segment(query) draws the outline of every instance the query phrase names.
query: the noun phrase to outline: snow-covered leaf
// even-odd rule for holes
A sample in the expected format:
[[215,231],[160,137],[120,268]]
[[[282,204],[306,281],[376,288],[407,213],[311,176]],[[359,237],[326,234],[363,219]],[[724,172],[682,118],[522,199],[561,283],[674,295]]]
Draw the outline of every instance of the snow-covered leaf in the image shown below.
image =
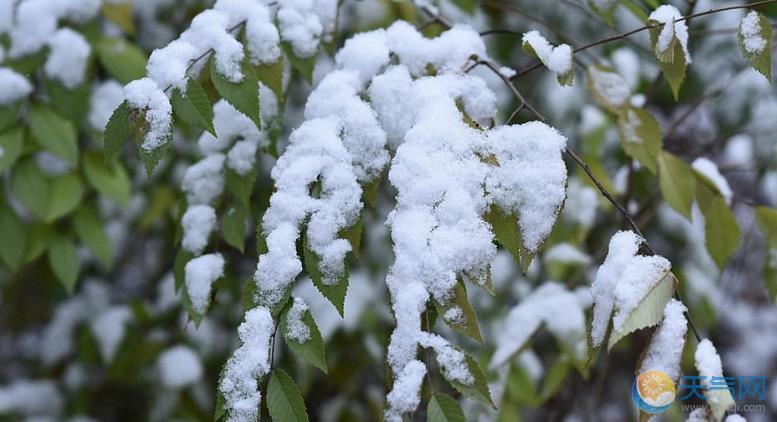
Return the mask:
[[695,192],[695,179],[690,166],[676,156],[663,150],[658,157],[658,165],[659,181],[664,200],[676,211],[690,220],[691,218],[691,209]]
[[62,117],[48,107],[36,104],[31,106],[28,115],[30,130],[37,143],[41,145],[47,151],[65,161],[72,166],[75,166],[78,160],[78,146],[75,128],[73,127],[72,123]]
[[446,304],[442,304],[434,303],[438,308],[438,313],[447,325],[477,341],[482,343],[482,339],[479,328],[476,313],[468,299],[466,287],[462,279],[459,278],[453,292],[453,296],[450,302]]
[[623,107],[627,105],[631,95],[631,91],[630,87],[624,78],[613,69],[609,67],[600,65],[594,65],[588,67],[588,86],[595,100],[603,107],[609,111],[616,114],[620,113]]
[[765,16],[752,9],[740,22],[738,36],[738,43],[740,51],[743,56],[753,68],[764,76],[771,82],[772,80],[772,61],[771,57],[773,38],[773,31],[770,22]]
[[475,359],[467,354],[465,356],[467,368],[474,378],[474,383],[471,385],[467,385],[455,380],[447,379],[450,384],[460,393],[487,405],[494,406],[488,385],[485,375]]
[[[288,303],[281,315],[280,320],[280,329],[283,335],[285,341],[291,351],[301,358],[325,373],[328,371],[327,366],[325,350],[325,346],[318,328],[313,317],[308,308],[301,299],[295,297],[293,301]],[[299,306],[300,303],[305,306]]]
[[675,99],[679,98],[679,90],[684,79],[687,65],[690,61],[690,56],[688,52],[688,28],[680,13],[673,5],[661,5],[651,13],[648,20],[651,44],[663,73],[670,85]]
[[80,269],[80,263],[77,254],[76,248],[72,241],[64,237],[58,235],[53,237],[50,241],[48,248],[48,260],[53,272],[69,293],[73,293]]
[[627,335],[637,330],[656,325],[661,319],[667,302],[673,295],[677,281],[675,277],[671,272],[668,272],[655,282],[648,292],[640,301],[638,305],[629,313],[620,329],[613,329],[608,340],[608,353],[616,343]]
[[275,63],[269,64],[264,64],[256,66],[254,68],[258,81],[268,87],[276,96],[280,104],[283,104],[285,99],[283,83],[283,76],[284,62],[282,54]]
[[278,421],[299,422],[308,421],[307,412],[304,401],[298,388],[291,377],[287,373],[280,369],[274,369],[271,374],[268,385],[267,398],[267,406],[272,419]]
[[656,173],[658,165],[658,159],[662,149],[662,138],[661,129],[658,123],[650,113],[642,109],[632,107],[628,107],[619,115],[618,122],[618,128],[620,136],[621,144],[627,154],[641,163],[652,172]]
[[313,71],[315,67],[317,55],[313,55],[309,57],[305,58],[298,57],[294,52],[292,46],[285,42],[280,43],[292,68],[298,72],[303,78],[306,81],[310,84],[312,84]]
[[707,339],[703,339],[697,346],[694,355],[695,365],[702,379],[702,385],[704,385],[704,395],[709,406],[715,421],[722,421],[725,411],[736,404],[728,388],[709,388],[709,382],[714,377],[723,377],[722,362],[714,346],[711,341]]
[[202,87],[195,78],[189,77],[184,95],[178,89],[174,89],[171,99],[171,103],[175,114],[182,120],[188,124],[209,131],[215,138],[217,135],[213,123],[213,109],[211,103]]
[[697,177],[696,186],[696,199],[705,221],[705,242],[707,250],[710,256],[717,265],[719,269],[723,269],[727,261],[737,248],[740,240],[740,228],[732,211],[725,200],[718,192],[710,180],[696,172]]
[[210,78],[215,88],[221,96],[239,111],[251,119],[255,124],[257,128],[261,129],[258,83],[256,76],[252,68],[245,61],[242,67],[243,80],[237,83],[232,82],[218,72],[216,60],[211,60],[210,71]]
[[[161,144],[151,151],[143,147],[141,143],[137,143],[137,151],[144,165],[147,175],[150,177],[153,173],[160,160],[166,155],[170,148],[172,143],[172,132],[170,132]],[[145,136],[145,132],[141,128],[141,135],[136,138],[142,140]]]
[[457,401],[446,394],[442,393],[438,393],[433,396],[428,405],[427,410],[427,422],[465,422],[465,417]]
[[316,287],[335,307],[342,317],[344,314],[344,305],[349,283],[348,271],[346,269],[334,285],[328,285],[324,283],[319,267],[319,258],[310,248],[308,244],[307,236],[305,236],[303,248],[304,248],[304,267]]

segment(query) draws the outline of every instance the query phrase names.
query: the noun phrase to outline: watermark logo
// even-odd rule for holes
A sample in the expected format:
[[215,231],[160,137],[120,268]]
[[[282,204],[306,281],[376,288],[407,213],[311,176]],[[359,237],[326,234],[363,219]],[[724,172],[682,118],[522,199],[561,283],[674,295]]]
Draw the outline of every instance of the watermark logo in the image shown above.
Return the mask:
[[647,413],[656,414],[660,413],[668,409],[674,400],[677,391],[675,386],[668,374],[659,370],[650,370],[640,373],[637,377],[632,388],[632,393],[633,399],[639,408]]

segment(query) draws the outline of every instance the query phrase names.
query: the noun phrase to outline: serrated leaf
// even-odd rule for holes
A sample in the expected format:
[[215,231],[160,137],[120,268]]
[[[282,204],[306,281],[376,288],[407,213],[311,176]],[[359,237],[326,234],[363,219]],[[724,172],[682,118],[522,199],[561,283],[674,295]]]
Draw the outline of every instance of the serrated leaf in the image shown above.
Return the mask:
[[30,130],[37,143],[50,153],[60,158],[72,166],[76,166],[78,159],[78,146],[75,129],[70,122],[46,106],[36,104],[31,106],[28,115]]
[[673,295],[677,281],[671,271],[669,271],[657,280],[635,308],[630,313],[627,317],[621,328],[617,331],[614,326],[609,337],[607,349],[608,353],[618,341],[633,332],[644,328],[653,326],[659,323],[663,316],[664,309],[667,302]]
[[283,90],[283,76],[284,62],[282,54],[275,63],[258,65],[254,67],[255,72],[258,80],[259,81],[273,92],[281,105],[284,103],[285,97]]
[[78,276],[80,265],[75,245],[68,239],[61,236],[55,236],[49,241],[48,252],[48,259],[53,272],[69,293],[73,292]]
[[289,335],[288,324],[289,311],[294,303],[290,301],[282,313],[280,320],[280,326],[285,342],[291,351],[304,360],[319,369],[325,373],[328,373],[325,351],[325,346],[321,336],[320,332],[310,311],[306,309],[303,314],[301,320],[309,330],[310,336],[306,341],[300,342]]
[[[772,61],[771,56],[773,40],[773,31],[769,20],[762,14],[753,10],[742,20],[739,27],[740,29],[737,36],[739,48],[742,55],[754,69],[760,73],[768,79],[771,84],[772,80]],[[757,36],[764,42],[760,50],[750,45],[753,41],[747,43],[743,33],[743,24],[752,14],[756,14],[758,22],[758,29]],[[747,47],[750,46],[750,51]]]
[[80,204],[83,197],[84,191],[83,185],[79,177],[73,174],[66,174],[55,178],[50,181],[50,195],[47,214],[45,220],[51,222],[70,213]]
[[96,42],[95,48],[98,59],[107,72],[124,85],[134,80],[145,76],[147,58],[143,51],[131,43],[123,39],[116,37],[105,37]]
[[50,189],[48,180],[37,165],[31,158],[20,162],[14,169],[11,184],[11,188],[14,195],[26,210],[30,212],[39,219],[44,219],[49,213],[49,205]]
[[518,222],[518,217],[514,214],[507,214],[496,205],[492,205],[489,211],[483,218],[491,225],[497,242],[509,252],[519,262],[523,272],[526,273],[534,255],[523,247],[522,239]]
[[124,101],[114,110],[107,124],[103,133],[103,147],[104,159],[108,161],[112,160],[121,150],[124,145],[133,135],[133,124],[130,120],[130,114],[131,110],[127,102],[128,101]]
[[710,256],[722,272],[727,261],[736,250],[740,239],[740,228],[732,211],[725,200],[707,179],[697,173],[696,192],[696,199],[705,221],[705,245]]
[[24,132],[22,127],[18,127],[0,134],[0,151],[3,151],[0,155],[0,172],[6,171],[12,167],[21,154],[23,148]]
[[465,418],[458,402],[446,394],[438,393],[433,396],[428,405],[427,410],[427,422],[465,422]]
[[334,305],[341,317],[344,316],[344,304],[349,282],[347,266],[335,285],[330,285],[324,284],[322,276],[319,267],[319,258],[309,247],[307,236],[305,234],[303,245],[303,254],[305,270],[311,278],[315,287]]
[[86,153],[83,158],[83,165],[84,175],[88,183],[101,194],[109,198],[122,206],[126,206],[129,201],[131,189],[131,183],[126,171],[120,162],[116,161],[106,163],[97,153]]
[[286,422],[299,421],[303,422],[308,421],[307,412],[304,401],[298,388],[291,377],[285,371],[278,369],[274,369],[271,374],[268,385],[267,400],[267,404],[270,415],[273,420]]
[[27,241],[27,234],[25,226],[19,217],[10,209],[0,204],[0,233],[2,233],[2,241],[0,241],[0,258],[11,271],[16,271],[23,263],[25,248]]
[[[169,152],[172,142],[172,132],[170,132],[162,144],[156,147],[152,150],[143,149],[142,143],[138,143],[137,146],[138,155],[143,163],[147,174],[150,178],[161,159]],[[141,140],[145,135],[139,137]]]
[[462,394],[467,396],[489,406],[495,407],[491,398],[487,380],[482,370],[474,358],[467,354],[465,356],[466,362],[469,372],[473,375],[474,381],[472,385],[466,385],[454,380],[447,379],[447,378],[444,372],[443,375],[453,388]]
[[285,41],[281,43],[284,52],[292,68],[298,72],[308,84],[312,84],[312,78],[318,54],[313,54],[311,57],[303,58],[296,55],[292,46]]
[[108,20],[120,28],[129,35],[134,35],[135,33],[134,17],[132,11],[132,0],[128,0],[121,2],[103,2],[102,7],[102,15]]
[[74,214],[73,221],[74,228],[81,242],[89,248],[94,255],[104,266],[110,268],[112,264],[112,245],[103,228],[103,224],[89,207],[82,207]]
[[447,325],[477,341],[482,343],[482,339],[479,328],[476,313],[468,299],[466,287],[460,276],[453,291],[453,296],[450,302],[443,305],[436,302],[434,303],[438,308],[438,312]]
[[257,128],[261,129],[258,86],[258,82],[253,70],[245,61],[242,66],[243,78],[241,82],[235,83],[231,82],[218,72],[216,67],[215,60],[211,59],[210,78],[215,88],[222,97],[239,111],[251,119],[255,124]]
[[221,221],[222,236],[227,243],[242,252],[244,251],[245,237],[245,233],[247,214],[244,208],[238,204],[234,206],[230,206],[223,214]]
[[188,78],[186,93],[182,94],[179,89],[174,89],[171,100],[172,107],[175,114],[182,120],[188,124],[195,127],[206,130],[216,137],[217,135],[213,123],[213,109],[205,91],[196,79],[192,77]]
[[695,190],[695,179],[691,167],[679,158],[668,152],[662,151],[658,158],[659,183],[663,197],[669,206],[689,220],[691,219],[691,212]]
[[655,174],[658,166],[658,158],[662,150],[662,138],[661,129],[658,123],[652,115],[643,109],[628,107],[618,116],[618,128],[621,144],[627,154],[631,157],[637,160]]

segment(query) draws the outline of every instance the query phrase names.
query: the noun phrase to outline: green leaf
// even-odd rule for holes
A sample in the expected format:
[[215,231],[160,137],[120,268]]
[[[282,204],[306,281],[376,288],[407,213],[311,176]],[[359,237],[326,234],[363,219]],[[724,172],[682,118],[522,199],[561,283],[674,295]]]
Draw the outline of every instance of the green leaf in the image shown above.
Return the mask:
[[95,46],[97,56],[100,62],[110,75],[117,79],[121,84],[126,84],[134,80],[145,76],[147,59],[142,50],[130,42],[118,37],[107,37],[99,40]]
[[268,385],[267,400],[267,404],[270,415],[273,420],[286,422],[299,421],[308,421],[307,412],[304,401],[298,388],[291,377],[285,371],[278,369],[274,369],[271,374]]
[[722,271],[727,261],[737,248],[740,237],[740,229],[732,211],[723,197],[719,194],[710,181],[696,172],[697,177],[696,190],[696,199],[705,221],[705,242],[708,253],[718,267]]
[[[773,38],[773,31],[770,22],[764,15],[753,10],[744,18],[740,24],[740,29],[737,36],[739,48],[742,55],[754,69],[760,73],[768,79],[771,84],[772,80],[772,61],[771,57]],[[747,49],[742,31],[742,25],[752,13],[756,14],[758,22],[758,30],[757,35],[765,42],[761,50],[753,49],[752,52]]]
[[89,110],[91,87],[90,83],[83,83],[71,89],[64,87],[60,82],[52,80],[45,79],[44,84],[50,103],[54,110],[62,116],[66,118],[74,125],[78,128]]
[[591,0],[587,0],[588,5],[591,10],[595,13],[609,26],[613,26],[614,22],[613,16],[618,2],[612,2],[608,7],[600,8],[597,3]]
[[496,205],[492,205],[489,211],[484,218],[491,226],[494,232],[497,242],[508,251],[520,264],[523,272],[526,273],[534,255],[523,247],[521,234],[517,216],[513,214],[507,214]]
[[669,152],[663,151],[658,158],[659,182],[662,193],[665,200],[669,206],[689,220],[691,219],[691,211],[695,190],[695,179],[691,167],[679,158]]
[[475,0],[451,0],[454,4],[466,12],[470,14],[474,14],[477,9],[479,1]]
[[764,277],[766,287],[769,293],[770,299],[775,300],[777,297],[777,210],[763,206],[755,207],[756,220],[760,228],[765,235],[767,240],[765,262]]
[[75,214],[73,220],[74,228],[81,242],[89,248],[97,259],[106,267],[110,268],[112,264],[112,244],[103,229],[103,225],[94,212],[89,207],[81,207]]
[[245,233],[247,214],[244,208],[238,204],[234,206],[230,206],[224,213],[221,220],[221,227],[224,240],[230,245],[238,249],[241,253],[244,251]]
[[103,135],[103,145],[104,159],[108,161],[112,160],[121,150],[124,145],[133,135],[133,124],[130,120],[131,109],[125,99],[113,112],[105,128]]
[[[163,143],[152,150],[145,149],[140,142],[137,145],[138,154],[144,164],[147,175],[150,177],[153,173],[160,160],[165,156],[171,147],[172,139],[172,131],[167,134],[167,138],[163,142]],[[144,133],[143,136],[139,137],[141,140],[145,135]]]
[[662,138],[661,129],[658,123],[652,115],[646,111],[641,109],[631,107],[627,107],[618,117],[618,129],[620,136],[621,144],[627,154],[641,163],[653,173],[657,173],[658,162],[658,158],[662,150]]
[[572,365],[570,359],[566,357],[562,357],[549,368],[547,373],[544,378],[544,383],[540,395],[542,402],[546,401],[556,395],[562,386],[564,381],[572,369]]
[[27,240],[27,232],[24,224],[12,210],[0,204],[0,231],[3,239],[0,243],[0,257],[10,270],[16,272],[23,262],[25,247]]
[[230,193],[236,200],[240,204],[246,209],[250,209],[250,199],[253,192],[258,171],[258,167],[255,167],[244,175],[239,174],[230,168],[228,166],[225,170],[225,183],[226,191]]
[[126,171],[120,162],[116,161],[107,163],[96,153],[89,152],[84,155],[83,162],[83,167],[85,178],[90,185],[101,194],[109,198],[122,206],[126,206],[129,201],[131,190],[131,183]]
[[447,325],[481,343],[482,343],[482,338],[480,333],[476,314],[468,299],[466,287],[460,276],[453,291],[453,297],[450,302],[444,305],[434,302],[438,308],[438,312]]
[[[294,304],[292,300],[285,308],[280,318],[281,330],[285,341],[291,351],[301,358],[325,373],[328,371],[325,353],[325,346],[318,328],[312,315],[308,309],[304,310],[301,320],[309,330],[310,336],[306,341],[301,342],[289,335],[288,321],[289,317],[289,312]],[[298,298],[294,298],[294,300],[303,300]]]
[[70,213],[77,208],[83,198],[84,190],[83,185],[79,177],[74,174],[66,174],[52,179],[50,183],[50,195],[47,214],[45,220],[51,222]]
[[171,100],[173,111],[183,121],[192,126],[206,130],[216,137],[216,132],[213,123],[213,113],[212,106],[205,91],[196,79],[189,77],[187,84],[186,93],[182,94],[179,89],[174,89]]
[[370,207],[375,208],[377,202],[377,198],[383,178],[382,174],[362,187],[363,189],[363,198],[366,204]]
[[0,155],[0,172],[6,171],[12,167],[21,154],[23,148],[24,132],[23,127],[17,127],[1,134],[0,135],[0,151],[3,151]]
[[11,185],[12,192],[26,210],[30,212],[39,219],[44,219],[49,213],[49,201],[50,191],[49,182],[32,158],[20,162],[14,169]]
[[448,379],[444,372],[443,375],[453,387],[455,389],[462,394],[488,405],[494,407],[494,405],[490,395],[490,392],[486,378],[482,370],[474,358],[467,354],[466,356],[466,362],[469,372],[474,376],[474,383],[471,385],[466,385],[454,380]]
[[303,255],[305,269],[312,280],[314,285],[335,307],[342,317],[344,314],[344,304],[349,282],[347,267],[338,280],[336,284],[330,285],[324,283],[322,275],[319,269],[319,258],[309,247],[307,236],[305,234],[303,245],[304,250]]
[[283,76],[284,62],[282,54],[275,63],[269,64],[264,64],[256,66],[254,68],[258,81],[259,81],[270,89],[276,96],[280,104],[283,104],[285,99],[283,81]]
[[241,82],[235,83],[231,82],[218,72],[216,67],[215,60],[211,59],[210,78],[215,88],[222,97],[239,111],[251,119],[255,124],[257,128],[261,129],[258,86],[258,82],[253,70],[246,62],[243,63],[242,70],[244,76]]
[[27,239],[26,246],[24,249],[24,264],[30,263],[40,257],[48,248],[48,246],[53,236],[50,227],[50,225],[41,223],[34,223],[29,226],[27,233]]
[[0,131],[4,130],[10,126],[19,122],[20,103],[19,102],[9,105],[0,105]]
[[48,259],[53,272],[69,293],[73,292],[80,268],[80,264],[78,258],[76,248],[72,241],[61,236],[54,236],[50,241],[48,249]]
[[673,296],[677,280],[670,270],[658,279],[654,281],[653,285],[635,308],[630,312],[622,326],[618,331],[613,327],[608,343],[608,353],[618,341],[627,335],[637,330],[656,325],[661,321],[666,303]]
[[362,212],[359,217],[358,221],[354,225],[349,228],[341,230],[338,234],[338,236],[347,240],[348,240],[352,248],[351,252],[355,258],[359,259],[361,242],[363,232],[364,224],[364,213]]
[[134,17],[132,11],[132,0],[128,0],[121,2],[103,2],[102,7],[102,16],[120,28],[129,35],[135,35]]
[[[687,64],[685,54],[681,44],[678,39],[674,36],[669,47],[665,51],[661,52],[657,51],[656,46],[661,27],[652,27],[650,30],[651,46],[655,53],[662,71],[672,90],[675,100],[679,99],[679,91],[685,76]],[[655,20],[650,22],[655,24]]]
[[427,410],[427,422],[465,422],[465,418],[458,402],[446,394],[438,393],[433,396],[428,405]]
[[286,56],[290,63],[292,68],[298,72],[308,84],[312,84],[312,78],[318,54],[314,54],[310,57],[304,58],[299,57],[295,54],[292,46],[286,42],[282,42],[281,44]]
[[31,105],[28,116],[30,129],[33,136],[37,142],[47,151],[65,161],[72,166],[76,166],[78,159],[78,146],[75,129],[70,122],[46,106],[36,105]]

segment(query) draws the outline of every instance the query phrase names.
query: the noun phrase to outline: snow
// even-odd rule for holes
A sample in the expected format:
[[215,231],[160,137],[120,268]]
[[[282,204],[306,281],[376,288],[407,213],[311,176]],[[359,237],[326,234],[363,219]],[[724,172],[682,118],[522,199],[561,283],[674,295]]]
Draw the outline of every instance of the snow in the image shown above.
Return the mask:
[[8,105],[28,95],[32,92],[32,87],[28,80],[24,76],[9,68],[4,67],[0,67],[0,84],[3,88],[0,91],[0,105]]
[[595,189],[580,182],[578,178],[568,179],[567,195],[562,212],[562,216],[563,220],[573,223],[578,224],[586,229],[592,227],[595,221],[598,207],[599,194]]
[[91,52],[91,47],[84,37],[79,33],[68,28],[63,28],[56,31],[48,40],[48,45],[50,50],[46,61],[44,65],[44,71],[48,77],[59,82],[67,89],[73,89],[84,82],[87,60]]
[[257,420],[261,397],[257,379],[269,373],[270,363],[268,362],[270,338],[274,331],[274,323],[269,311],[263,307],[257,307],[246,312],[244,321],[238,328],[238,333],[242,344],[229,359],[225,366],[219,387],[219,391],[225,399],[224,408],[228,414],[230,422],[251,422]]
[[[269,144],[266,134],[258,130],[254,122],[237,110],[223,98],[213,105],[214,127],[218,137],[215,137],[207,131],[203,132],[198,141],[200,152],[206,155],[225,150],[234,142],[239,139],[250,144],[256,144],[257,148]],[[250,158],[242,153],[247,152],[240,147],[241,151],[235,153],[234,157],[228,161],[228,165],[235,170],[244,168]]]
[[726,201],[730,205],[734,194],[733,193],[726,179],[720,172],[716,164],[707,158],[699,157],[693,161],[692,168],[700,173],[712,182],[717,190]]
[[767,45],[767,41],[761,34],[760,18],[758,12],[752,10],[741,21],[739,32],[744,48],[749,54],[757,55],[763,52]]
[[310,330],[306,323],[302,319],[305,313],[308,312],[308,305],[300,298],[294,297],[292,306],[288,312],[286,321],[287,327],[286,337],[303,344],[310,339]]
[[212,48],[217,71],[228,80],[235,83],[240,82],[243,78],[241,64],[244,58],[243,45],[228,32],[229,15],[223,11],[215,10],[205,10],[192,19],[191,27],[182,33],[180,39],[193,45],[198,52],[206,51]]
[[0,414],[15,413],[28,416],[41,416],[46,415],[55,416],[59,414],[64,404],[64,400],[58,389],[56,384],[52,381],[46,380],[34,380],[18,379],[7,385],[0,387]]
[[561,156],[562,151],[566,148],[566,138],[555,129],[540,122],[529,122],[521,125],[505,126],[488,131],[486,143],[499,162],[499,166],[492,167],[490,174],[486,180],[486,187],[495,202],[504,211],[517,213],[524,247],[533,254],[549,235],[566,194],[566,167]]
[[196,256],[201,254],[208,241],[208,237],[215,227],[216,221],[216,214],[214,209],[208,205],[195,205],[188,207],[182,218],[183,237],[182,242],[183,248]]
[[182,183],[182,187],[187,196],[187,200],[190,205],[203,204],[208,204],[221,194],[224,188],[224,184],[223,165],[225,158],[223,154],[214,153],[209,155],[187,169]]
[[545,262],[555,262],[569,264],[589,265],[591,262],[591,257],[573,245],[565,242],[553,246],[546,251],[544,255]]
[[337,65],[341,68],[354,70],[358,72],[360,82],[364,84],[378,74],[390,62],[389,51],[387,44],[386,32],[383,29],[369,32],[357,34],[347,40],[344,45],[337,53],[335,59]]
[[125,86],[124,93],[129,106],[133,109],[138,109],[145,110],[145,118],[148,128],[141,146],[145,150],[150,152],[161,146],[169,140],[172,128],[172,107],[168,98],[165,94],[157,85],[154,81],[148,78],[143,78],[131,82]]
[[146,67],[148,77],[154,81],[159,86],[165,88],[169,86],[185,94],[187,83],[187,72],[190,61],[197,57],[198,53],[194,46],[181,40],[174,40],[166,46],[162,48],[154,50],[150,56]]
[[666,259],[658,255],[648,256],[643,256],[637,255],[632,258],[625,268],[615,288],[615,307],[616,311],[613,317],[613,325],[616,330],[620,330],[631,312],[638,306],[640,302],[649,292],[654,285],[670,270],[671,266],[670,262]]
[[522,300],[520,304],[510,310],[496,339],[497,346],[490,363],[490,368],[494,370],[505,364],[514,354],[518,352],[541,325],[545,324],[549,331],[561,341],[571,346],[571,350],[582,358],[585,352],[585,332],[586,322],[584,308],[579,302],[575,292],[569,291],[561,284],[554,282],[546,282]]
[[280,56],[279,34],[277,29],[273,24],[267,6],[258,2],[248,2],[241,0],[218,0],[213,9],[226,12],[229,17],[228,27],[233,27],[245,21],[245,29],[246,45],[251,63],[256,65],[276,62]]
[[469,370],[466,360],[466,355],[462,352],[450,345],[448,341],[438,335],[430,333],[422,333],[419,339],[419,344],[424,347],[434,350],[437,361],[446,379],[466,385],[473,385],[475,381],[474,377]]
[[686,63],[691,63],[691,57],[688,50],[688,30],[685,20],[680,20],[682,16],[678,9],[670,5],[661,5],[649,15],[648,21],[663,24],[655,46],[656,54],[660,55],[666,52],[672,46],[672,41],[676,39],[680,44],[685,56]]
[[703,339],[697,346],[694,356],[695,360],[695,365],[700,375],[706,379],[711,379],[711,377],[722,377],[722,364],[719,356],[714,346],[711,341],[707,339]]
[[204,314],[210,302],[212,283],[222,276],[224,271],[224,260],[220,253],[213,253],[200,256],[192,259],[185,266],[185,282],[188,296],[194,311],[199,314]]
[[529,45],[543,64],[552,72],[558,76],[563,76],[568,74],[572,69],[572,50],[570,46],[566,44],[562,44],[554,47],[541,35],[539,31],[530,31],[523,34],[522,42]]
[[659,370],[664,372],[676,383],[680,375],[680,365],[687,329],[687,321],[684,315],[687,309],[683,304],[675,299],[670,299],[664,309],[663,320],[654,334],[643,358],[638,374],[650,370]]
[[197,383],[202,379],[203,373],[203,366],[201,361],[197,354],[190,348],[182,345],[178,345],[167,349],[159,355],[157,365],[162,383],[166,388],[177,389]]
[[591,79],[590,82],[595,93],[599,94],[600,98],[612,109],[618,109],[624,105],[629,99],[631,95],[631,90],[627,81],[612,69],[596,66],[590,66],[588,74]]
[[730,414],[726,417],[725,422],[748,422],[745,418],[740,415],[736,414]]
[[701,407],[695,409],[691,412],[685,422],[707,422],[708,420],[707,407]]
[[241,176],[245,175],[253,169],[256,161],[256,153],[258,149],[258,145],[256,140],[249,139],[236,142],[227,155],[227,166]]
[[414,410],[420,404],[420,391],[421,385],[426,374],[426,369],[423,363],[417,360],[412,360],[404,366],[401,372],[396,376],[393,387],[387,398],[388,408],[384,415],[385,422],[401,422],[403,414]]
[[[15,21],[0,22],[0,33],[10,29],[11,41],[9,56],[13,58],[17,58],[37,52],[52,41],[52,37],[57,37],[56,32],[58,20],[66,20],[76,23],[84,23],[95,17],[100,10],[101,0],[28,0],[19,3],[16,8]],[[74,46],[70,46],[62,39],[59,41],[53,41],[60,49],[57,60],[80,60],[81,51],[74,51],[75,57],[70,58],[66,50]],[[5,15],[6,11],[9,18],[13,16],[12,10],[14,1],[4,5],[5,9],[0,9],[0,15]],[[75,45],[75,49],[83,49],[83,44]],[[62,72],[68,72],[64,68]]]
[[92,128],[101,132],[103,131],[113,112],[124,100],[123,86],[114,80],[106,80],[108,81],[96,84],[92,92],[90,102],[90,108],[88,116],[88,120]]
[[132,320],[132,312],[127,306],[121,305],[117,305],[108,308],[97,315],[90,322],[90,326],[98,344],[100,353],[105,363],[110,363],[115,355],[123,339],[126,328],[126,324]]
[[323,30],[323,26],[318,18],[312,11],[312,1],[294,1],[292,2],[284,2],[277,13],[278,26],[281,38],[292,46],[294,54],[303,58],[311,57],[316,53]]

